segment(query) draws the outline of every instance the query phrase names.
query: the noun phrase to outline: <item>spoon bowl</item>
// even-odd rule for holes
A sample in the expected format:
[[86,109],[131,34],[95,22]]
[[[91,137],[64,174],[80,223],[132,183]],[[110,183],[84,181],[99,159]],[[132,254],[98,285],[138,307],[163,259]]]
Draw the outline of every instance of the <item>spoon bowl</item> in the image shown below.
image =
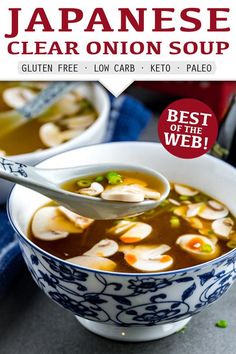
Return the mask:
[[[86,217],[99,220],[112,219],[116,219],[145,212],[156,207],[168,196],[170,189],[168,180],[161,174],[149,168],[124,164],[106,163],[69,168],[49,169],[42,169],[29,166],[9,160],[4,158],[0,158],[0,177],[34,190],[42,194],[59,203],[59,204],[76,213]],[[87,177],[95,173],[102,174],[111,170],[120,171],[124,170],[144,173],[152,176],[158,180],[163,187],[161,193],[160,200],[147,200],[140,202],[122,202],[106,200],[96,197],[86,196],[68,191],[61,188],[62,183],[75,178]]]

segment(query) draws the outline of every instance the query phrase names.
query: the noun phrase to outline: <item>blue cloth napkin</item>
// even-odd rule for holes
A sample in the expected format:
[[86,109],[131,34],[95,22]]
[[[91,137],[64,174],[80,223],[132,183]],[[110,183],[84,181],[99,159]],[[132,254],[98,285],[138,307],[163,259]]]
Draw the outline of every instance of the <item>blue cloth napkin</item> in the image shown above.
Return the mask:
[[0,207],[0,297],[2,296],[7,287],[11,282],[17,274],[22,264],[22,259],[17,239],[8,219],[5,206]]
[[[139,138],[140,134],[147,124],[151,116],[151,112],[138,101],[126,95],[122,95],[117,98],[111,97],[111,109],[109,122],[105,141],[133,141]],[[0,297],[2,296],[7,288],[19,271],[23,263],[18,243],[16,239],[15,234],[8,220],[5,205],[0,208]]]

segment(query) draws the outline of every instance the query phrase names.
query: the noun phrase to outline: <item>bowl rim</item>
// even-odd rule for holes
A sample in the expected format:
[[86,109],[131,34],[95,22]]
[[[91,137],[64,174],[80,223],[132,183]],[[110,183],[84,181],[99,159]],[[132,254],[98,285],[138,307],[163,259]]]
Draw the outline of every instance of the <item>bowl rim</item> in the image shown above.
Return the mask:
[[[94,133],[99,126],[106,118],[109,113],[110,105],[109,95],[104,87],[100,83],[91,81],[93,82],[88,82],[97,88],[103,96],[103,107],[94,123],[87,128],[82,134],[71,139],[59,145],[51,147],[38,151],[34,151],[16,155],[8,155],[6,158],[19,160],[32,158],[37,159],[41,159],[40,163],[41,162],[51,157],[75,148],[71,145],[76,142],[78,138],[81,139],[81,137],[85,140],[87,136],[94,131]],[[50,156],[47,154],[50,153]]]
[[[195,272],[201,269],[203,269],[209,266],[213,266],[224,261],[229,257],[236,254],[236,248],[233,249],[217,258],[190,267],[180,268],[180,269],[158,272],[147,272],[143,273],[135,272],[118,272],[99,270],[94,269],[81,266],[80,265],[71,263],[64,260],[45,251],[41,248],[33,243],[28,237],[17,228],[14,222],[12,214],[12,197],[14,190],[18,185],[14,185],[11,190],[7,201],[6,208],[8,217],[11,225],[17,235],[17,237],[22,238],[23,242],[27,244],[38,252],[47,257],[51,258],[56,261],[68,267],[71,267],[79,270],[80,271],[85,271],[95,273],[99,273],[107,275],[122,277],[163,277],[183,273]],[[112,144],[113,145],[127,144],[131,143],[132,144],[154,145],[163,146],[159,143],[153,142],[141,142],[137,141],[133,142],[123,142],[114,142],[99,144],[93,144],[92,147],[108,145]],[[217,160],[221,164],[226,167],[230,169],[236,174],[235,168],[229,164],[210,155],[206,154],[201,157],[203,159]],[[62,152],[61,154],[66,153],[77,150],[85,148],[90,148],[91,146],[86,146]],[[59,155],[61,155],[57,154],[42,161],[38,164],[36,166],[42,163],[47,160]]]

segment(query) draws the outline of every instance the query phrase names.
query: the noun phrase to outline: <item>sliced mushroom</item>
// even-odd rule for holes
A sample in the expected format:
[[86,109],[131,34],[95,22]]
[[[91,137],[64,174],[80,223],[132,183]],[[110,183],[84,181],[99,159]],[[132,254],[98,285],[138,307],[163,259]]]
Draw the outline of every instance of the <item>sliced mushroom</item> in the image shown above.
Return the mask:
[[80,215],[73,212],[66,208],[62,206],[59,206],[58,208],[60,212],[72,222],[74,223],[76,227],[80,227],[83,230],[87,229],[94,221],[94,220]]
[[73,138],[74,138],[82,133],[81,131],[72,130],[60,131],[59,127],[55,124],[51,122],[49,122],[42,125],[39,130],[39,136],[44,145],[48,147],[53,147],[59,145],[64,142]]
[[181,204],[186,205],[191,204],[191,201],[187,200],[185,200],[181,202]]
[[212,234],[213,231],[212,231],[210,226],[205,225],[200,229],[198,230],[200,234],[201,234],[208,237],[211,233]]
[[6,156],[6,152],[4,150],[0,150],[0,157],[5,157]]
[[129,251],[135,252],[136,255],[140,256],[140,257],[144,255],[146,258],[146,255],[151,256],[156,255],[160,255],[165,253],[169,251],[171,248],[169,245],[163,244],[157,246],[156,244],[152,244],[148,245],[120,245],[120,246],[119,250],[124,253],[131,252]]
[[165,270],[171,267],[173,263],[173,258],[170,256],[163,253],[170,251],[170,246],[162,244],[158,247],[148,246],[137,246],[132,249],[128,249],[127,251],[124,251],[124,258],[127,263],[134,268],[145,272],[149,272],[160,271]]
[[224,239],[228,239],[233,227],[234,223],[234,221],[229,217],[225,218],[223,218],[213,221],[211,226],[214,233],[218,235],[220,237]]
[[204,228],[198,229],[198,231],[201,235],[205,236],[213,242],[213,244],[217,244],[219,240],[218,236],[215,235],[211,229],[212,228],[208,228],[205,226],[202,227]]
[[129,185],[119,185],[114,187],[107,187],[101,195],[101,198],[105,200],[121,201],[126,202],[140,202],[144,201],[145,195],[143,192],[138,191],[131,186]]
[[192,217],[197,216],[202,207],[204,207],[204,203],[194,203],[192,204],[188,204],[187,206],[186,217]]
[[222,210],[224,207],[225,206],[220,203],[214,200],[209,200],[208,203],[209,206],[213,209],[217,211],[222,211]]
[[95,115],[93,114],[89,114],[91,115],[77,116],[73,116],[72,118],[68,118],[61,121],[60,124],[64,125],[69,129],[77,129],[84,130],[90,126],[91,125],[92,125],[95,120]]
[[187,207],[186,205],[182,205],[180,206],[176,208],[175,207],[174,213],[175,215],[180,216],[184,218],[186,217]]
[[118,244],[114,240],[108,239],[103,239],[93,246],[91,249],[84,253],[84,255],[90,256],[105,257],[109,257],[113,255],[117,252],[119,248]]
[[21,86],[23,87],[35,89],[41,90],[46,89],[49,85],[49,83],[47,82],[31,81],[27,81],[25,82],[21,82]]
[[151,225],[145,223],[139,222],[134,222],[134,224],[130,229],[120,236],[120,240],[125,243],[134,243],[139,242],[149,236],[152,231],[152,229]]
[[115,235],[119,235],[125,232],[134,226],[136,223],[131,221],[125,220],[121,220],[114,226],[107,230],[107,232]]
[[82,100],[83,99],[83,95],[82,97],[81,92],[79,88],[75,88],[71,93],[76,97],[76,99],[78,102]]
[[70,116],[75,114],[79,111],[80,107],[80,105],[77,100],[74,94],[70,93],[69,93],[65,95],[53,106],[55,112],[58,112],[64,116]]
[[116,263],[111,260],[106,258],[93,256],[94,257],[88,256],[78,256],[65,260],[68,262],[70,262],[74,264],[77,264],[83,267],[90,268],[98,270],[110,271],[114,271],[116,267]]
[[199,191],[190,187],[184,185],[178,184],[174,184],[174,188],[176,192],[177,193],[182,196],[187,196],[191,197],[196,195],[200,192]]
[[217,236],[213,234],[211,234],[207,236],[212,242],[215,246],[218,242],[219,241]]
[[168,201],[172,204],[178,206],[180,206],[182,204],[176,200],[172,198],[169,198]]
[[199,218],[195,217],[193,217],[185,219],[189,222],[190,226],[196,229],[198,229],[198,230],[203,228],[203,224],[201,220]]
[[69,130],[61,131],[60,134],[61,143],[75,138],[76,137],[81,135],[84,131],[85,130],[71,130],[73,129]]
[[213,240],[207,237],[196,234],[186,234],[179,237],[176,242],[182,249],[191,255],[195,258],[201,261],[207,261],[215,258],[219,255],[220,251],[220,249],[218,245],[213,242]]
[[80,194],[90,196],[94,196],[92,197],[99,196],[104,190],[103,185],[97,182],[93,182],[90,186],[91,187],[86,188],[82,188],[78,191],[79,193]]
[[52,122],[56,122],[60,121],[60,118],[61,120],[63,116],[61,114],[57,113],[53,114],[55,113],[53,111],[49,113],[47,112],[41,115],[38,119],[39,122],[43,123]]
[[35,98],[36,96],[36,94],[31,90],[27,88],[18,86],[20,87],[7,88],[9,89],[4,90],[2,95],[3,99],[8,106],[15,109],[20,108],[26,104],[29,101]]
[[148,188],[138,184],[133,184],[128,186],[138,192],[144,193],[144,198],[147,199],[159,200],[161,196],[161,194],[157,191],[153,189]]
[[73,224],[60,214],[57,207],[50,206],[44,207],[39,209],[35,214],[32,221],[32,229],[33,235],[37,238],[41,240],[48,241],[52,241],[60,239],[65,238],[71,233],[80,233],[82,232],[81,228],[73,225]]
[[39,130],[39,136],[44,145],[48,147],[52,147],[61,144],[62,141],[60,135],[60,129],[54,123],[50,122],[42,125]]
[[229,211],[224,205],[220,203],[210,199],[205,207],[201,207],[199,212],[198,213],[199,216],[204,219],[209,220],[214,220],[226,217],[228,215]]
[[143,180],[137,178],[131,177],[124,177],[123,182],[126,185],[139,185],[145,187],[147,186],[147,182],[146,182]]

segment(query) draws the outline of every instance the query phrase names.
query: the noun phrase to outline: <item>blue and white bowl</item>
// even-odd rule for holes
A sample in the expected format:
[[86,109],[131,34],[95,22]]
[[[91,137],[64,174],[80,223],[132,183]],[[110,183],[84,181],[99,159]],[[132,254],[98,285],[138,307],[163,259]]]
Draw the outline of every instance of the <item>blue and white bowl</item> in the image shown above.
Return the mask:
[[[92,331],[107,338],[130,341],[140,341],[151,340],[167,336],[179,330],[190,320],[192,315],[196,314],[220,298],[231,286],[236,276],[236,249],[216,259],[193,267],[180,270],[157,273],[150,273],[124,274],[93,270],[69,263],[47,253],[32,243],[26,236],[30,220],[36,209],[47,202],[47,198],[35,192],[20,186],[15,186],[9,199],[8,210],[11,222],[18,235],[20,244],[25,261],[34,279],[39,286],[50,298],[76,315],[81,324]],[[234,215],[236,215],[236,204],[233,197],[236,193],[236,170],[225,163],[207,155],[197,159],[189,160],[179,159],[170,155],[157,143],[128,142],[97,145],[78,149],[63,153],[43,162],[38,166],[47,168],[75,166],[100,162],[108,162],[128,163],[147,166],[158,170],[170,180],[191,185],[199,189],[226,204]]]

